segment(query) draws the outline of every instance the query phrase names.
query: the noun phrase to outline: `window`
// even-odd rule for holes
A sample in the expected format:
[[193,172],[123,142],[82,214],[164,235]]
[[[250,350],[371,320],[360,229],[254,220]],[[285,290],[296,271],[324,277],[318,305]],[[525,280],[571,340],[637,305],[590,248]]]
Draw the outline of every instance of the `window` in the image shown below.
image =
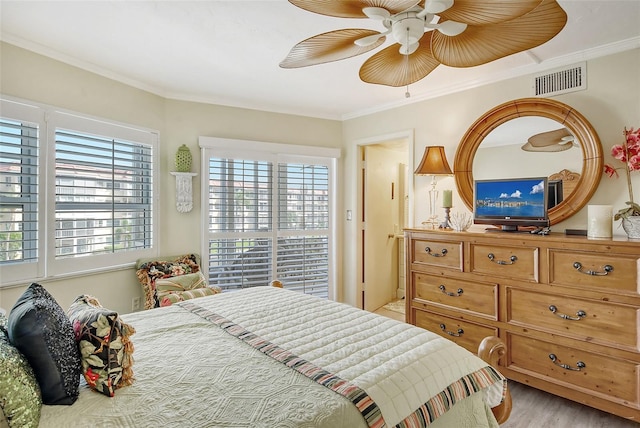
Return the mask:
[[154,218],[156,214],[154,198],[154,159],[157,149],[157,133],[59,111],[53,108],[2,98],[0,124],[0,267],[2,271],[3,285],[127,264],[139,258],[156,255],[153,246],[155,241]]
[[[152,241],[152,149],[149,145],[103,137],[68,130],[56,129],[55,166],[56,181],[55,206],[55,228],[56,232],[55,257],[76,257],[111,253],[122,251],[150,248]],[[100,223],[101,227],[87,226],[92,222]],[[73,242],[69,246],[69,239],[62,239],[57,237],[70,238]]]
[[[264,143],[243,142],[247,152],[237,151],[242,144],[228,140],[201,138],[201,146],[215,145],[215,149],[204,149],[209,169],[204,176],[203,188],[207,192],[202,199],[208,201],[207,220],[208,239],[203,254],[208,254],[209,281],[227,290],[264,285],[277,278],[287,288],[323,297],[332,297],[333,276],[332,267],[334,263],[331,249],[334,239],[332,234],[333,202],[332,191],[335,157],[321,156],[301,156],[297,153],[316,149],[307,147],[271,145]],[[273,147],[289,153],[273,154]],[[332,156],[338,151],[325,149]],[[224,151],[224,147],[232,147],[237,150]]]
[[2,177],[0,188],[0,265],[12,263],[29,262],[36,262],[38,258],[38,141],[39,124],[25,121],[0,118],[0,173]]

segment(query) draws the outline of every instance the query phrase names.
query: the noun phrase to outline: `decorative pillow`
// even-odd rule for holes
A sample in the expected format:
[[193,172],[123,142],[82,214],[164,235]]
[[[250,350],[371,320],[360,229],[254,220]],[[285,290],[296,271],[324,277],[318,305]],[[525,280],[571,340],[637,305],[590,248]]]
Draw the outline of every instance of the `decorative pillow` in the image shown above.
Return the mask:
[[220,292],[219,290],[212,288],[199,288],[190,290],[174,293],[171,292],[162,296],[161,299],[160,306],[169,306],[175,303],[182,301],[216,294]]
[[97,391],[108,396],[113,397],[116,389],[133,383],[133,344],[130,339],[131,335],[135,333],[135,329],[121,320],[116,312],[103,308],[94,296],[82,295],[75,299],[67,313],[72,323],[81,356],[82,373],[88,385]]
[[155,283],[156,293],[161,306],[168,306],[176,302],[214,294],[221,292],[220,287],[208,287],[207,280],[201,272],[196,273],[181,275],[168,278],[158,279]]
[[4,420],[5,426],[12,428],[37,427],[39,423],[42,402],[40,389],[33,371],[25,357],[9,342],[7,330],[7,318],[0,313],[0,415]]
[[55,300],[40,284],[32,283],[18,300],[9,314],[7,327],[9,340],[26,358],[34,372],[40,388],[43,404],[62,404],[69,405],[75,402],[79,393],[79,383],[81,370],[79,353],[71,324],[64,311]]
[[188,254],[177,258],[171,261],[164,261],[158,260],[154,261],[150,261],[140,264],[136,273],[141,284],[145,295],[145,309],[150,309],[159,306],[159,300],[156,291],[155,284],[158,279],[167,278],[192,273],[199,272],[200,268],[195,254]]

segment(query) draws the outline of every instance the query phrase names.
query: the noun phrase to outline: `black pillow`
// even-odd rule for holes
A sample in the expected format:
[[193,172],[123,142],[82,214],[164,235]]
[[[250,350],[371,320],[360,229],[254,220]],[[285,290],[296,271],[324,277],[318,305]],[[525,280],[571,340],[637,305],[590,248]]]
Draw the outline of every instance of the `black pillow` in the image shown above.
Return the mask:
[[9,315],[7,328],[10,342],[26,357],[34,372],[42,393],[43,403],[56,405],[60,404],[69,405],[74,403],[78,396],[81,371],[80,355],[75,339],[73,328],[63,309],[59,306],[55,299],[39,284],[33,282],[15,304]]

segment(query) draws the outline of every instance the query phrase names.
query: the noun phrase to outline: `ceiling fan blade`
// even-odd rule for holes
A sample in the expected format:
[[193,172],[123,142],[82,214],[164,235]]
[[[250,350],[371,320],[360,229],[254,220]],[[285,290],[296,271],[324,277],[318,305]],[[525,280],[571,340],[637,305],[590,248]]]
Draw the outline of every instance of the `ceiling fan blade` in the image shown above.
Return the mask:
[[[514,19],[532,11],[543,2],[540,0],[485,0],[481,1],[475,0],[455,0],[453,6],[439,13],[440,21],[451,20],[472,25],[485,25],[498,23]],[[428,5],[429,0],[425,1]]]
[[415,6],[421,1],[419,0],[289,0],[290,3],[305,10],[316,13],[329,16],[347,18],[367,18],[367,16],[363,11],[364,8],[371,7],[376,7],[385,9],[392,15],[402,12]]
[[377,41],[365,46],[358,46],[355,41],[371,35],[376,35],[381,34],[375,30],[363,29],[342,29],[320,34],[307,39],[295,45],[284,60],[280,63],[280,67],[285,68],[297,68],[320,64],[344,59],[359,55],[374,49],[379,46],[385,41],[386,37],[382,34]]
[[528,13],[518,18],[498,24],[477,26],[469,25],[465,31],[458,36],[450,37],[437,31],[433,31],[432,43],[433,55],[444,65],[455,67],[469,67],[481,65],[507,56],[516,53],[531,49],[548,41],[558,34],[566,24],[567,16],[565,12],[555,0],[543,0],[539,7]]
[[395,44],[388,47],[377,53],[367,60],[362,66],[359,73],[361,80],[367,83],[378,84],[395,87],[406,86],[422,79],[435,69],[441,63],[433,57],[431,50],[429,37],[431,33],[426,33],[420,42],[420,45],[416,51],[408,56],[402,55],[399,51],[400,44]]

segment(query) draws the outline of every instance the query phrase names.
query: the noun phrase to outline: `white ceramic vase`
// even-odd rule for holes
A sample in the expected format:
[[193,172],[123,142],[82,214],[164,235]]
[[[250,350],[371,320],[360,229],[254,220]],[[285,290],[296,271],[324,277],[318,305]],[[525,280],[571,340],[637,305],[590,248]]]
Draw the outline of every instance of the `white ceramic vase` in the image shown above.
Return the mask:
[[630,239],[640,239],[640,216],[630,216],[622,219],[622,226],[625,231]]

